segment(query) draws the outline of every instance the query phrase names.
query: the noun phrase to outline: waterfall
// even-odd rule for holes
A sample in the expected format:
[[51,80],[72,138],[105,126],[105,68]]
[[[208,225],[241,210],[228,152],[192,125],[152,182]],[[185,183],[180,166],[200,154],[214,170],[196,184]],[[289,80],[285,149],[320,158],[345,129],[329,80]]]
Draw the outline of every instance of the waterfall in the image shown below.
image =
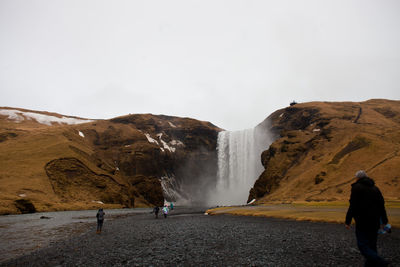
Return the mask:
[[218,172],[217,183],[215,191],[210,198],[211,204],[218,205],[226,205],[245,204],[247,200],[250,190],[256,180],[264,169],[261,163],[261,155],[262,151],[266,150],[271,143],[271,140],[266,131],[256,128],[239,131],[224,131],[219,133],[217,145],[218,161]]

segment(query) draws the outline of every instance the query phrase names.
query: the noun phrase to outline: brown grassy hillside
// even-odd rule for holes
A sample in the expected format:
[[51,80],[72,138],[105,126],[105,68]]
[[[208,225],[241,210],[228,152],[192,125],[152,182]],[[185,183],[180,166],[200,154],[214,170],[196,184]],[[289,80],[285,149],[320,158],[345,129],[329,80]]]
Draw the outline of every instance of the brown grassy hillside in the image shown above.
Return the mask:
[[[160,180],[164,176],[178,175],[183,165],[191,162],[193,158],[202,158],[204,162],[197,160],[197,171],[203,168],[203,163],[214,157],[218,128],[209,123],[186,118],[159,116],[149,114],[124,116],[110,120],[85,121],[84,119],[63,116],[58,114],[10,108],[0,108],[0,214],[16,213],[34,211],[85,209],[101,207],[112,208],[162,205],[164,200]],[[48,118],[55,120],[60,119],[76,124],[67,124],[63,122],[48,122]],[[18,110],[9,116],[9,110]],[[147,137],[157,141],[151,143]],[[211,169],[210,173],[217,172]]]
[[277,140],[262,155],[262,160],[265,170],[261,175],[250,192],[249,200],[256,198],[260,204],[271,201],[325,201],[348,200],[355,172],[361,169],[366,170],[368,175],[374,179],[386,199],[400,200],[400,101],[380,100],[370,100],[365,102],[315,102],[299,104],[279,110],[270,115],[263,124],[272,124],[271,130],[277,134]]

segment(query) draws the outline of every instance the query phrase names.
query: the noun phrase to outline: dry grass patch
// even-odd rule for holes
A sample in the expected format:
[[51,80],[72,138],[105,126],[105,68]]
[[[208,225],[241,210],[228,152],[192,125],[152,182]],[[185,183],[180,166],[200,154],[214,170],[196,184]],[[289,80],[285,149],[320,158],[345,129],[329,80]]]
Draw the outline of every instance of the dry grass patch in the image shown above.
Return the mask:
[[[222,207],[206,210],[209,215],[227,214],[241,216],[246,216],[269,217],[294,220],[318,222],[340,223],[340,224],[344,223],[348,205],[344,202],[337,202],[333,203],[325,202],[314,202],[312,203],[275,204],[265,204],[261,206],[249,206],[227,207]],[[386,206],[390,223],[395,227],[400,227],[400,203],[390,201]]]

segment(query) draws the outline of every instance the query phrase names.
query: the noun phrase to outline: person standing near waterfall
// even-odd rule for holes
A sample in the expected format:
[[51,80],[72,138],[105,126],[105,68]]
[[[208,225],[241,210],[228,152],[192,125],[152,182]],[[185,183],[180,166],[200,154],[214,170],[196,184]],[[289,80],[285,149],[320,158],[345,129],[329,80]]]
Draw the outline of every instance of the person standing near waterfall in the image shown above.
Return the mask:
[[157,206],[155,206],[153,210],[154,214],[155,214],[155,218],[158,219],[158,215],[160,208]]
[[101,233],[102,227],[104,221],[104,217],[105,213],[102,208],[100,208],[97,213],[96,215],[97,221],[97,229],[96,233],[99,234]]
[[384,203],[384,199],[379,189],[375,185],[375,181],[368,177],[365,171],[361,170],[356,173],[357,181],[352,184],[350,200],[350,205],[346,214],[345,225],[347,229],[349,229],[353,217],[356,223],[356,230],[355,230],[358,248],[365,259],[365,266],[388,266],[388,262],[379,256],[377,252],[377,242],[378,230],[382,224],[388,224],[388,220]]
[[169,211],[167,206],[166,203],[162,209],[163,214],[165,219],[167,218],[168,211]]

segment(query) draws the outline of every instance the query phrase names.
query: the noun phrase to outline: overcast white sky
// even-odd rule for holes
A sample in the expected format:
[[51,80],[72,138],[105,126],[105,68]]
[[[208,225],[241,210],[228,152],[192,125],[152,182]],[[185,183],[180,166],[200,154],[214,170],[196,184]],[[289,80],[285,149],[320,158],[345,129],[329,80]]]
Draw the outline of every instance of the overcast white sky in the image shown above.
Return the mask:
[[274,111],[289,105],[292,100],[299,102],[318,101],[361,101],[373,98],[400,99],[400,1],[396,0],[309,0],[305,1],[269,0],[258,1],[246,0],[157,1],[41,0],[0,0],[0,105],[50,111],[88,118],[110,118],[131,113],[147,113],[183,116],[209,121],[224,129],[235,130],[253,127]]

